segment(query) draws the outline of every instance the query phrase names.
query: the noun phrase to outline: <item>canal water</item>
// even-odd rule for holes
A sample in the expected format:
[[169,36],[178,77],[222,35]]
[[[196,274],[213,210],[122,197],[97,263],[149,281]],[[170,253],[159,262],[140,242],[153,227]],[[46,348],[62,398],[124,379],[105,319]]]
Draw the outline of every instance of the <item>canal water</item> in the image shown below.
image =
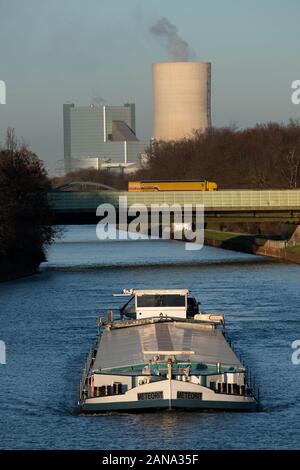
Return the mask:
[[[300,449],[300,365],[293,365],[291,343],[300,337],[300,266],[269,261],[264,258],[207,247],[199,251],[186,251],[184,243],[172,241],[97,241],[94,226],[68,226],[63,237],[49,249],[48,262],[43,265],[41,274],[7,283],[0,284],[0,339],[6,343],[6,365],[0,365],[1,390],[0,431],[0,448],[5,449],[265,449]],[[201,300],[203,309],[226,314],[226,328],[238,351],[255,376],[260,388],[262,410],[254,413],[194,412],[182,412],[170,411],[140,414],[117,414],[90,416],[78,415],[76,411],[79,382],[86,355],[97,335],[97,317],[112,307],[117,307],[118,300],[111,295],[125,288],[174,288],[187,287]]]

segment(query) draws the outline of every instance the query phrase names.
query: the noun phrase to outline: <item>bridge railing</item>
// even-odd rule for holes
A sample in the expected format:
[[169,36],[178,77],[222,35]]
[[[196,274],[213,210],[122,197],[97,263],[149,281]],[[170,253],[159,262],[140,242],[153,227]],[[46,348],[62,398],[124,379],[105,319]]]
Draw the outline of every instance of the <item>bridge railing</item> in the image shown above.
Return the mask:
[[175,204],[191,204],[194,206],[197,204],[204,204],[206,210],[221,210],[226,211],[235,210],[239,211],[248,210],[300,210],[300,190],[228,190],[224,191],[204,192],[189,191],[159,192],[118,192],[114,191],[92,192],[49,192],[48,196],[49,200],[55,211],[87,211],[96,210],[97,206],[104,203],[110,203],[118,208],[120,196],[126,196],[128,205],[142,203],[149,207],[153,204],[161,204],[166,203],[170,205]]

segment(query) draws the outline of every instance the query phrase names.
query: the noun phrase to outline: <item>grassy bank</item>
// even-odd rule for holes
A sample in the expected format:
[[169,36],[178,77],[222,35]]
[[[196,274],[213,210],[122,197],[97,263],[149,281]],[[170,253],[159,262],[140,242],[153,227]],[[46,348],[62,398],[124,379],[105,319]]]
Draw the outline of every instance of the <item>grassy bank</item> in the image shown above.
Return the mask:
[[300,245],[295,245],[297,246],[291,246],[287,247],[287,251],[291,253],[298,254],[300,257]]
[[227,249],[235,251],[239,251],[249,253],[253,253],[253,247],[255,236],[250,234],[244,233],[227,232],[223,232],[209,229],[205,231],[204,236],[206,245]]
[[214,240],[225,241],[239,237],[243,236],[248,237],[252,235],[246,233],[228,232],[223,232],[216,230],[206,229],[205,232],[205,239],[210,240]]

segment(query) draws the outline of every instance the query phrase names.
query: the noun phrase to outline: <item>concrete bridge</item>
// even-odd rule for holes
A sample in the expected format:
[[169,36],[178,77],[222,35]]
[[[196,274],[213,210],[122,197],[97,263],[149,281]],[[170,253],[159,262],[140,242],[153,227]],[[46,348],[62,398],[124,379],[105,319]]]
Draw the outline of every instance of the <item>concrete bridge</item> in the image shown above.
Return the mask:
[[144,204],[150,210],[152,204],[166,204],[170,205],[177,204],[182,205],[190,203],[195,210],[197,204],[204,204],[205,214],[205,221],[230,222],[278,222],[300,224],[300,190],[224,190],[209,192],[188,191],[160,192],[137,192],[115,191],[108,188],[104,191],[69,191],[63,190],[54,190],[48,193],[49,201],[54,210],[57,223],[69,224],[76,223],[94,223],[100,220],[96,216],[96,209],[100,204],[111,203],[118,212],[120,196],[126,196],[128,206],[135,204]]

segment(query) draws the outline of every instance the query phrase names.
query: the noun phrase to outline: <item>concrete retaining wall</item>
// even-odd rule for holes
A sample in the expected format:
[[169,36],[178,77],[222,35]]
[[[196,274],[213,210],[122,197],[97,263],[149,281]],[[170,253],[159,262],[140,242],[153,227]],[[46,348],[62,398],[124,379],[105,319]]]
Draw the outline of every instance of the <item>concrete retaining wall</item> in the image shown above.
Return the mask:
[[285,248],[286,242],[282,241],[270,240],[262,240],[265,242],[264,245],[259,244],[258,246],[255,242],[257,240],[253,236],[253,244],[249,243],[241,244],[237,236],[237,243],[235,243],[234,238],[230,239],[230,244],[226,241],[211,239],[205,239],[205,245],[214,247],[255,254],[256,255],[271,257],[295,263],[300,264],[300,255],[295,253],[288,252]]

